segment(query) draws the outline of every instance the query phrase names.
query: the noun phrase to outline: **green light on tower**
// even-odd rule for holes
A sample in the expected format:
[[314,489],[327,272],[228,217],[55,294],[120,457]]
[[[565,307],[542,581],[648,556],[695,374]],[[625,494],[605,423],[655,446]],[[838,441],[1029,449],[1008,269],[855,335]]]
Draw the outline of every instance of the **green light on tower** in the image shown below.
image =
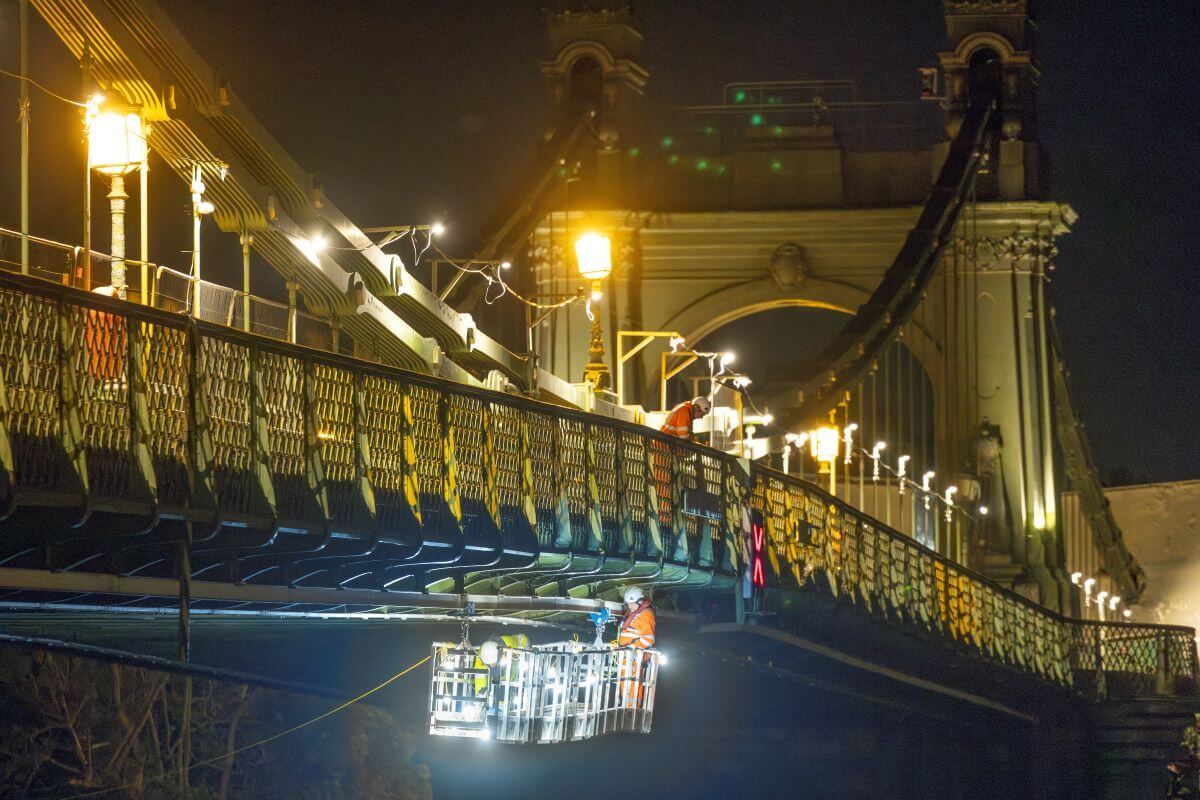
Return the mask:
[[673,146],[673,138],[670,136],[664,136],[662,140],[662,146],[665,148],[669,148]]
[[640,147],[633,147],[628,150],[630,157],[637,157],[640,153]]
[[770,167],[771,171],[778,172],[782,170],[782,165],[780,161],[775,160],[771,162]]
[[764,123],[763,115],[755,113],[750,118],[750,125],[756,127],[760,126]]
[[668,162],[673,165],[678,163],[679,155],[673,154],[668,157]]
[[743,103],[746,99],[746,92],[743,90],[738,90],[734,96],[734,103]]
[[707,160],[701,158],[696,164],[697,170],[701,171],[705,171],[709,168],[709,164]]

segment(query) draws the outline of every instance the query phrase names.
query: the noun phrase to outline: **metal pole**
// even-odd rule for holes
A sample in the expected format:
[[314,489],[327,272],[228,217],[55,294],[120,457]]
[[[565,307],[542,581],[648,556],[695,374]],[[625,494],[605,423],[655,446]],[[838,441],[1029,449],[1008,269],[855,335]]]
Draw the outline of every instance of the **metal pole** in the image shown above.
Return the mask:
[[127,195],[125,191],[124,176],[120,174],[111,176],[111,189],[109,193],[111,224],[111,242],[110,283],[114,296],[125,299],[127,294],[125,267],[125,214]]
[[29,274],[29,258],[29,123],[30,104],[28,89],[28,0],[20,0],[19,11],[20,38],[19,49],[21,84],[19,106],[20,130],[20,189],[21,195],[20,220],[21,242],[21,274]]
[[140,291],[142,303],[148,305],[150,301],[149,285],[148,224],[148,158],[141,163],[139,170],[140,183],[139,188],[139,214],[140,264]]
[[192,260],[193,304],[192,315],[195,319],[200,317],[201,282],[201,215],[200,208],[204,187],[202,180],[201,166],[197,163],[193,168],[192,183],[191,187],[193,207],[193,245]]
[[287,281],[286,285],[288,296],[287,321],[287,329],[288,341],[294,344],[296,339],[297,297],[297,292],[300,284],[293,278]]
[[250,298],[251,294],[250,281],[250,250],[254,238],[244,229],[239,240],[242,248],[243,284],[243,329],[249,333],[251,326],[250,317],[251,311],[251,305]]
[[[90,290],[91,286],[91,170],[90,153],[85,157],[84,207],[83,254],[84,259],[82,276],[84,290]],[[92,89],[90,43],[85,40],[81,66],[83,77],[83,95],[85,103],[89,100]],[[85,121],[87,113],[85,110]]]

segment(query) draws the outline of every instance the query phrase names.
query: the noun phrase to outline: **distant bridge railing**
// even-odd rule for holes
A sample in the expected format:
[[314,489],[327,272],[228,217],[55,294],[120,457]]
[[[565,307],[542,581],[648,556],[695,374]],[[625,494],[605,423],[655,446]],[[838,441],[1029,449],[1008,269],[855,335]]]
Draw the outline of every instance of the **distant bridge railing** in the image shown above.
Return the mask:
[[[335,349],[332,328],[327,320],[239,290],[209,281],[199,280],[184,272],[152,263],[146,263],[146,287],[142,286],[140,260],[126,259],[126,283],[128,300],[148,299],[148,305],[168,311],[195,316],[204,321],[248,331],[286,342],[291,338],[291,315],[295,316],[295,341],[306,346],[331,351]],[[112,256],[95,250],[91,251],[90,269],[84,270],[84,248],[29,235],[29,274],[60,284],[93,290],[111,285]],[[0,227],[0,271],[21,272],[21,233]],[[249,305],[249,326],[244,323],[246,305]],[[193,315],[198,283],[199,308]]]
[[1129,624],[1101,625],[1064,618],[929,550],[806,482],[625,422],[299,346],[33,278],[0,271],[0,565],[168,577],[182,558],[193,574],[279,585],[418,590],[467,575],[516,575],[508,587],[627,582],[734,585],[742,578],[746,503],[765,514],[771,587],[818,590],[885,620],[912,627],[974,655],[1079,691],[1181,694],[1196,691],[1197,667],[1191,629]]

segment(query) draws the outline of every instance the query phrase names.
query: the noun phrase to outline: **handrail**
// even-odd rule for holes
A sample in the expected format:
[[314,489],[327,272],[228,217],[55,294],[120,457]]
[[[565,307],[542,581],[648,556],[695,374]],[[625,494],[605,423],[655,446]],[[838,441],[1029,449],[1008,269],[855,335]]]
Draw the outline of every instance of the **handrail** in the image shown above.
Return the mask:
[[[1197,682],[1193,633],[1189,628],[1124,623],[1103,625],[1066,618],[929,549],[807,482],[714,450],[631,423],[318,350],[21,275],[0,272],[0,389],[7,402],[0,423],[0,480],[12,507],[78,502],[82,493],[89,508],[144,507],[144,514],[239,520],[243,526],[308,526],[350,542],[397,538],[410,523],[386,522],[382,508],[408,516],[428,536],[454,535],[527,556],[530,547],[592,557],[598,563],[582,574],[599,583],[621,574],[642,581],[737,580],[741,574],[742,510],[747,504],[764,513],[773,588],[818,591],[869,614],[923,631],[976,657],[1082,691],[1193,692]],[[462,550],[429,563],[448,569],[528,570],[530,560],[491,555],[470,562]],[[371,545],[363,568],[390,576],[423,563],[415,556],[379,556]],[[181,470],[196,475],[200,488],[168,478]],[[100,522],[97,537],[113,536]],[[607,556],[621,564],[603,570]],[[654,569],[628,573],[637,563]],[[139,469],[152,471],[131,484]]]
[[[242,290],[203,280],[199,280],[187,273],[152,262],[144,262],[151,278],[149,287],[141,287],[133,272],[129,274],[129,290],[150,295],[145,305],[160,307],[162,275],[168,275],[184,284],[179,296],[167,295],[180,308],[168,309],[181,313],[191,313],[197,284],[230,296],[229,312],[225,321],[204,314],[202,308],[200,316],[206,321],[233,327],[241,327],[236,321],[241,320],[243,299],[248,295]],[[313,341],[311,336],[305,344],[323,349],[333,349],[330,322],[296,309],[295,318],[325,328],[325,335],[320,342]],[[29,235],[30,242],[59,250],[73,258],[67,269],[74,269],[82,248],[42,237]],[[257,306],[272,308],[287,312],[290,306],[255,295],[249,294],[252,311]],[[0,226],[0,253],[5,242],[20,238],[21,234]],[[66,271],[59,273],[50,272],[42,267],[35,267],[38,271],[61,276],[59,282],[74,286],[75,276]],[[0,257],[0,270],[16,272],[20,269],[21,263]],[[260,320],[256,320],[252,312],[250,323],[251,329],[261,333],[268,326]],[[112,256],[93,249],[91,257],[111,261]],[[266,334],[271,338],[287,340],[288,332],[286,324],[277,336]],[[124,262],[130,266],[142,266],[142,261],[127,257]],[[95,282],[87,289],[94,289],[103,283]]]

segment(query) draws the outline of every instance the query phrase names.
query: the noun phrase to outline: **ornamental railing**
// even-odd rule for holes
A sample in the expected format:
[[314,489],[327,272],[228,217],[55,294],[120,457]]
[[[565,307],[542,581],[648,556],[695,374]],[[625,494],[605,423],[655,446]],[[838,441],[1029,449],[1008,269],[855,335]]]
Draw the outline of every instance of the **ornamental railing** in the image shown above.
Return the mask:
[[424,586],[466,571],[518,572],[517,582],[555,581],[557,592],[586,582],[732,583],[741,579],[746,504],[765,515],[770,588],[817,590],[879,618],[914,627],[977,657],[1087,693],[1186,694],[1196,691],[1197,665],[1191,629],[1146,625],[1101,625],[1064,618],[939,555],[803,481],[625,422],[278,341],[179,314],[0,271],[0,564],[17,565],[35,553],[65,559],[42,567],[170,576],[179,546],[178,525],[186,521],[198,546],[190,556],[193,570],[243,580],[247,552],[272,559],[278,570],[259,581],[376,588]]

